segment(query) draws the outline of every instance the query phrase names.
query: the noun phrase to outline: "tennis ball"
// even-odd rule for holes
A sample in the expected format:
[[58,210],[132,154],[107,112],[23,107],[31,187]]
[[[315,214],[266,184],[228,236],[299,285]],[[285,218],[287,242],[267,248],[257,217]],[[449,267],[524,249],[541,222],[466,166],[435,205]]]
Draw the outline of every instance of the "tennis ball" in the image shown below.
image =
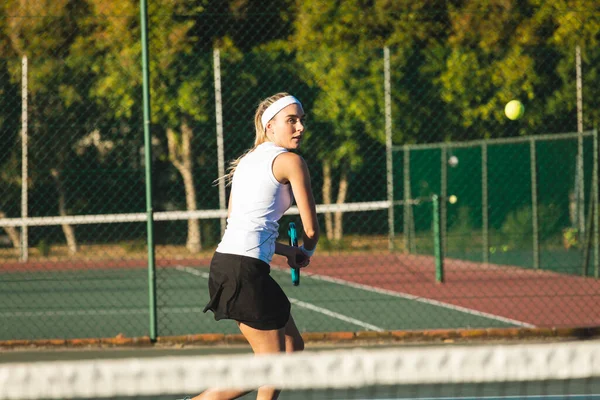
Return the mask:
[[448,164],[452,167],[453,167],[457,166],[459,161],[457,157],[455,156],[451,156],[448,160]]
[[524,110],[524,105],[518,100],[511,100],[506,104],[505,109],[505,115],[511,120],[516,120],[520,118],[524,113],[525,109]]
[[449,196],[448,200],[450,204],[455,204],[457,201],[457,197],[456,195],[453,195]]

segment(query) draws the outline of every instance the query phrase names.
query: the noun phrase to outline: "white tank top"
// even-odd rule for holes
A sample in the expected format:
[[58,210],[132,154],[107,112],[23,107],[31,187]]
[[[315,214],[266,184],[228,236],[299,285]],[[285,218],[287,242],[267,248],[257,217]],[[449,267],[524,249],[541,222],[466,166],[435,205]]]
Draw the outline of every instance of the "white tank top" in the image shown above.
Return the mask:
[[287,209],[292,205],[293,197],[290,184],[279,184],[273,173],[272,167],[274,159],[280,154],[288,151],[284,148],[280,147],[271,142],[265,142],[242,158],[235,171],[232,182],[231,197],[231,210],[224,235],[216,250],[221,253],[241,255],[255,258],[270,263],[274,253],[279,226],[278,221]]

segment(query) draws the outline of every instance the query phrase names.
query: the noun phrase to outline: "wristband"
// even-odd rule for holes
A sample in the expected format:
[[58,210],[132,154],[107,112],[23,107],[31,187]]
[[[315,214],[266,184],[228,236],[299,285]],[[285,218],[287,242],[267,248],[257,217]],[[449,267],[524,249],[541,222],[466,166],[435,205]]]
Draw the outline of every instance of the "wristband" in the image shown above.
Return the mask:
[[308,250],[303,246],[305,245],[302,245],[298,248],[308,257],[312,257],[316,250],[316,246],[313,250]]

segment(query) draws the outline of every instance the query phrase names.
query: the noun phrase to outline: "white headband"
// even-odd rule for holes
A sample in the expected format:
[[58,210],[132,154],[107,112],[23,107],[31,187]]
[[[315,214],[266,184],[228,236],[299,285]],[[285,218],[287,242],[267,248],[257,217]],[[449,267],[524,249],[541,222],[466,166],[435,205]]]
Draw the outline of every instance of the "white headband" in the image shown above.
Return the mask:
[[272,104],[266,109],[261,117],[261,121],[264,129],[266,130],[266,124],[281,110],[289,105],[294,104],[298,104],[301,108],[302,106],[301,102],[293,96],[290,95],[279,99]]

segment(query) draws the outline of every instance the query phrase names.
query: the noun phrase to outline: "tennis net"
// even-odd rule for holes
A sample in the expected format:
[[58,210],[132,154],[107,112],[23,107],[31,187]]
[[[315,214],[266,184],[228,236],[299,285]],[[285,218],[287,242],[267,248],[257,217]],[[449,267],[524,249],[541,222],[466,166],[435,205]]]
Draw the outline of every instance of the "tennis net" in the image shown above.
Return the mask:
[[[290,355],[276,355],[254,356],[250,354],[207,356],[185,356],[149,358],[136,358],[22,363],[0,363],[0,399],[142,398],[173,399],[195,394],[209,387],[252,389],[266,385],[283,389],[280,399],[509,399],[600,399],[600,343],[596,341],[524,344],[416,346],[312,351]],[[256,398],[255,391],[243,398]]]

